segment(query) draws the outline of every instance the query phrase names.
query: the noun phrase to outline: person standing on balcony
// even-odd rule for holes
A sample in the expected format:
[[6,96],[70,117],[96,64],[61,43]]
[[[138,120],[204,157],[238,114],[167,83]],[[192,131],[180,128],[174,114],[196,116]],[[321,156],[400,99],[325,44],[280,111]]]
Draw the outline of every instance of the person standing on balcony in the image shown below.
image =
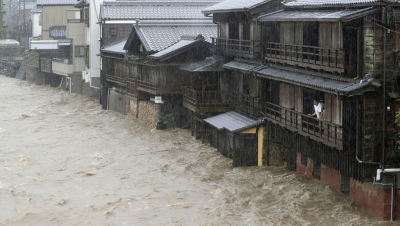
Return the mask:
[[320,120],[321,114],[321,104],[317,101],[319,100],[315,100],[313,101],[314,105],[314,110],[316,111],[312,114],[308,114],[308,116],[314,116],[312,117],[316,116],[318,120],[319,118]]
[[320,119],[325,120],[325,109],[324,100],[321,100],[320,102],[321,110],[320,115]]

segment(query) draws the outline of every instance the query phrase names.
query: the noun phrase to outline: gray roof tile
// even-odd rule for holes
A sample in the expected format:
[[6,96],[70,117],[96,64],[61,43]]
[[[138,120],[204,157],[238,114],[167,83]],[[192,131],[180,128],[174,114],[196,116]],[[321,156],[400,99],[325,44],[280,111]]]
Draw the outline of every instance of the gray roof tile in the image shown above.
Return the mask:
[[179,41],[182,36],[188,35],[193,36],[197,36],[200,34],[204,37],[206,42],[211,42],[211,37],[217,37],[217,26],[211,23],[197,24],[192,24],[189,23],[185,24],[172,24],[168,25],[160,24],[149,24],[143,25],[145,24],[134,25],[135,30],[145,47],[147,51],[152,52],[157,52],[162,50],[174,44]]
[[251,9],[260,5],[266,3],[270,2],[272,0],[226,0],[222,2],[209,7],[203,10],[203,13],[208,14],[217,13],[217,12],[221,13],[226,12],[238,12],[243,11],[247,9]]
[[163,60],[168,59],[183,51],[186,51],[191,48],[197,46],[202,42],[204,43],[204,38],[200,35],[198,36],[182,36],[181,40],[165,49],[162,50],[154,54],[149,56],[149,58],[154,59]]
[[321,6],[340,5],[349,5],[364,4],[381,2],[383,0],[295,0],[295,1],[287,3],[284,5],[292,7],[293,6]]
[[225,129],[231,132],[238,132],[263,124],[263,120],[261,119],[254,119],[243,115],[239,113],[234,111],[230,111],[222,114],[205,119],[204,120],[205,122],[218,129],[219,130],[223,130]]
[[37,5],[75,5],[77,2],[77,0],[37,0]]
[[299,84],[311,88],[316,88],[337,93],[337,92],[343,95],[347,95],[347,94],[365,87],[371,85],[375,87],[379,87],[379,84],[373,80],[361,83],[353,83],[353,80],[345,79],[335,79],[328,76],[315,75],[311,73],[306,73],[288,70],[278,67],[268,67],[255,72],[262,77],[265,77],[271,79],[290,83]]
[[372,7],[369,8],[361,9],[325,10],[302,10],[296,11],[290,10],[280,11],[268,14],[258,17],[258,21],[262,22],[273,21],[299,21],[297,20],[306,21],[315,21],[336,22],[342,19],[350,19],[357,16],[361,14],[363,15],[367,12],[376,12]]
[[151,1],[144,1],[110,2],[106,2],[102,5],[101,10],[101,15],[103,20],[113,20],[121,19],[125,20],[146,19],[146,20],[153,19],[207,19],[211,20],[212,18],[205,17],[202,13],[203,9],[219,2],[211,0],[209,1],[157,1],[159,2]]

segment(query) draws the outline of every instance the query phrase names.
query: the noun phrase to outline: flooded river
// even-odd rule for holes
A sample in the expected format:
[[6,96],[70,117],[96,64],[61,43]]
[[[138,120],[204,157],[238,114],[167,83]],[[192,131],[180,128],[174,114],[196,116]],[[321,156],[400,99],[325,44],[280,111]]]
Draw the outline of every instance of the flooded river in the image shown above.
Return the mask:
[[136,120],[114,112],[102,110],[96,99],[68,93],[60,89],[36,85],[28,82],[0,76],[0,225],[138,225],[395,225],[389,222],[384,222],[359,209],[345,196],[325,186],[309,182],[306,176],[293,173],[279,167],[264,167],[232,168],[230,159],[221,156],[211,147],[193,139],[187,130],[172,129],[165,131],[159,131],[147,127]]

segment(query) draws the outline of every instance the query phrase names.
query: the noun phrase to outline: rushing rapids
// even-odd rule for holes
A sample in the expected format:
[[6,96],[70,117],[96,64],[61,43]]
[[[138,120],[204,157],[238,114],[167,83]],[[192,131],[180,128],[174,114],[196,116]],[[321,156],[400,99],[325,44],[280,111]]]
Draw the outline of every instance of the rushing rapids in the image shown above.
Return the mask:
[[392,225],[392,223],[380,221],[359,209],[345,196],[325,186],[310,182],[305,175],[298,175],[281,167],[264,167],[232,168],[230,159],[223,157],[212,148],[192,138],[187,130],[173,129],[162,131],[149,128],[132,118],[110,111],[102,110],[96,99],[68,93],[60,89],[37,85],[27,82],[0,76],[0,210],[0,225]]

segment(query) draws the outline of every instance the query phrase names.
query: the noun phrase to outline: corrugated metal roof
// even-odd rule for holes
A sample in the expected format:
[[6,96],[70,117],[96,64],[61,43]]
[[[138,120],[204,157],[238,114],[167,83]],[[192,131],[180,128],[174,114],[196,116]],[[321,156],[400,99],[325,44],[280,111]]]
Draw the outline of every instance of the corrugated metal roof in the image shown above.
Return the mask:
[[261,66],[262,64],[261,62],[257,62],[244,60],[236,60],[232,61],[223,65],[223,68],[228,69],[238,70],[243,71],[250,71],[257,68]]
[[275,67],[269,67],[260,70],[256,72],[261,77],[265,77],[271,79],[285,82],[295,84],[300,84],[310,88],[316,88],[321,89],[335,93],[340,93],[345,96],[347,93],[355,91],[369,85],[373,85],[377,87],[381,86],[375,82],[370,81],[361,83],[354,84],[352,80],[343,78],[342,80],[330,78],[327,76],[322,76],[294,71],[287,70]]
[[243,115],[239,113],[234,111],[230,111],[222,114],[205,119],[204,120],[205,122],[218,129],[219,130],[223,130],[225,129],[231,132],[238,132],[263,124],[263,120],[261,119],[254,119]]
[[125,54],[126,52],[127,51],[123,49],[125,44],[127,40],[125,40],[115,44],[109,45],[101,49],[101,52],[108,52],[120,54]]
[[211,37],[217,37],[217,31],[218,33],[217,25],[211,23],[197,24],[192,24],[188,23],[184,24],[173,24],[168,25],[164,24],[145,24],[134,25],[134,29],[141,40],[144,46],[148,52],[157,52],[162,50],[170,46],[179,41],[181,37],[185,35],[196,36],[200,34],[204,37],[206,42],[211,42]]
[[75,5],[77,2],[77,0],[37,0],[37,5]]
[[226,0],[222,2],[209,7],[203,10],[203,11],[206,15],[214,13],[233,12],[237,12],[244,11],[247,9],[251,9],[260,5],[270,2],[272,0]]
[[363,9],[355,9],[333,10],[311,10],[307,11],[303,10],[299,11],[288,10],[275,12],[258,17],[258,21],[262,22],[273,21],[316,21],[335,22],[341,19],[350,19],[356,17],[361,14],[363,15],[367,13],[372,13],[376,11],[371,7]]
[[192,72],[200,72],[219,71],[223,71],[222,64],[223,66],[223,58],[222,56],[218,56],[216,55],[217,56],[208,57],[203,61],[201,61],[182,66],[179,68],[182,70]]
[[212,18],[205,17],[202,13],[203,9],[217,3],[219,1],[208,1],[206,2],[202,1],[196,2],[198,1],[157,1],[159,2],[151,1],[128,1],[124,2],[106,2],[102,5],[101,10],[101,15],[103,20],[108,20],[147,19],[145,20],[154,19],[207,19],[212,20]]
[[296,0],[292,2],[290,2],[285,4],[285,6],[319,6],[340,5],[350,5],[365,4],[372,3],[383,2],[380,0]]

